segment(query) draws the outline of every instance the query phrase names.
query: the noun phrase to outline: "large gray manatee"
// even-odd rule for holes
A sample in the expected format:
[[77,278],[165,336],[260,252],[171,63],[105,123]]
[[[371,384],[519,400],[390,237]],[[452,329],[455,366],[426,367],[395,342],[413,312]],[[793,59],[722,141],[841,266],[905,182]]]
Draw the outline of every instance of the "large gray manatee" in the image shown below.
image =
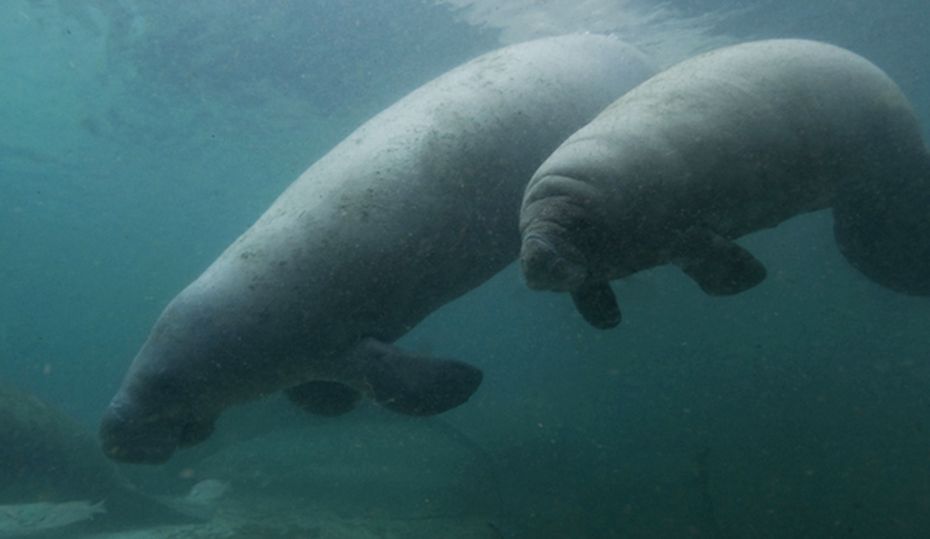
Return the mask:
[[757,285],[767,274],[761,263],[732,240],[751,232],[774,226],[797,214],[833,207],[835,237],[848,261],[875,282],[910,294],[930,294],[930,159],[910,104],[893,81],[869,61],[835,46],[803,40],[770,40],[727,47],[689,59],[653,77],[614,102],[595,119],[568,138],[537,170],[527,187],[521,211],[521,267],[530,288],[571,292],[575,305],[589,323],[606,329],[620,322],[620,311],[608,282],[661,264],[676,264],[708,294],[733,294]]
[[312,411],[335,414],[349,410],[362,394],[400,413],[425,415],[442,412],[467,400],[481,382],[480,371],[461,362],[410,356],[390,345],[435,309],[482,283],[515,259],[519,253],[518,210],[524,185],[534,170],[565,138],[588,121],[614,99],[653,73],[642,54],[612,36],[572,35],[533,41],[485,54],[435,79],[369,120],[301,175],[242,236],[164,309],[104,415],[100,433],[105,454],[123,461],[155,463],[167,460],[177,447],[194,444],[209,436],[215,419],[228,406],[289,388],[290,397]]

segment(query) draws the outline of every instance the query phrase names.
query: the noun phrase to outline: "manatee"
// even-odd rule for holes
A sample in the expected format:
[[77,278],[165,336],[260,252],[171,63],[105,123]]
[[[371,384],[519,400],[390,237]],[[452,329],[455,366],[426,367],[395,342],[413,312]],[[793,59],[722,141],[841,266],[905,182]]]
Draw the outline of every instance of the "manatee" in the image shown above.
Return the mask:
[[570,292],[578,310],[590,324],[605,329],[619,324],[621,314],[609,282],[658,265],[675,264],[709,295],[735,294],[753,287],[766,277],[764,265],[733,240],[749,233],[772,227],[798,214],[833,207],[835,237],[848,261],[873,281],[896,290],[919,295],[930,294],[930,203],[930,161],[911,105],[893,81],[877,67],[853,53],[831,45],[803,40],[766,40],[722,48],[682,62],[654,76],[620,98],[571,136],[540,166],[527,185],[520,213],[522,271],[529,288]]
[[183,523],[199,521],[197,515],[180,504],[173,506],[171,500],[153,498],[138,491],[120,474],[113,463],[105,458],[95,437],[62,412],[34,396],[12,388],[0,386],[0,535],[34,533],[48,529],[54,529],[92,519],[93,529],[110,529],[158,523]]
[[166,462],[177,448],[199,443],[210,435],[215,421],[225,408],[283,390],[308,410],[330,415],[346,413],[363,397],[399,413],[417,415],[439,414],[468,400],[483,378],[480,370],[460,361],[411,355],[391,344],[439,307],[484,282],[515,259],[519,253],[518,210],[525,181],[558,144],[621,94],[653,73],[648,61],[637,50],[609,36],[570,35],[527,42],[487,53],[420,87],[358,128],[293,182],[261,217],[165,307],[100,421],[100,436],[105,454],[117,460],[140,463]]

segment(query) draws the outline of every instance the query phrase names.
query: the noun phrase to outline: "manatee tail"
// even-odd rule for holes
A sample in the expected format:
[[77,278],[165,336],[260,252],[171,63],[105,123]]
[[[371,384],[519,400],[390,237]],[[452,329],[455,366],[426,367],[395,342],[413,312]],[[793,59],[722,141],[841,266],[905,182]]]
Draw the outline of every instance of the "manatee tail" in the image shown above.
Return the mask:
[[885,177],[872,182],[849,182],[840,186],[833,209],[834,219],[834,234],[841,252],[850,264],[872,281],[887,288],[906,294],[923,296],[930,295],[930,154],[925,152],[918,164],[889,168]]
[[370,392],[370,396],[381,405],[393,411],[407,415],[426,416],[442,413],[466,402],[480,385],[483,376],[481,370],[457,360],[438,359],[410,354],[390,345],[370,339],[361,344],[356,356],[362,377]]

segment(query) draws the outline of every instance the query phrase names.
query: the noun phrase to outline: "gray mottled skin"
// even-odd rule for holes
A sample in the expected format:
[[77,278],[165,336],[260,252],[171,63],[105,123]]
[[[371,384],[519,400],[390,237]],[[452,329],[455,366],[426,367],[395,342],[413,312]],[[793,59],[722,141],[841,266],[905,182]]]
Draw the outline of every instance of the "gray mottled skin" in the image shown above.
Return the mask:
[[246,232],[167,306],[135,360],[103,418],[101,433],[104,449],[113,458],[141,462],[165,461],[177,446],[196,443],[208,435],[214,419],[228,406],[313,380],[337,381],[367,396],[379,392],[368,376],[372,356],[391,355],[382,344],[396,340],[434,310],[486,280],[516,258],[519,251],[518,210],[525,181],[561,141],[625,91],[652,74],[639,52],[607,36],[576,35],[538,40],[488,53],[426,84],[367,122],[302,174]]
[[592,324],[607,328],[619,322],[619,311],[606,282],[661,264],[676,263],[710,294],[732,294],[758,284],[766,275],[763,266],[731,239],[776,225],[795,215],[833,206],[836,219],[835,234],[848,260],[875,281],[912,294],[930,293],[927,231],[928,157],[913,111],[898,87],[878,68],[857,55],[831,45],[801,40],[771,40],[726,47],[685,61],[653,77],[613,103],[596,118],[567,139],[536,171],[526,190],[521,211],[522,268],[530,288],[571,291],[579,309]]

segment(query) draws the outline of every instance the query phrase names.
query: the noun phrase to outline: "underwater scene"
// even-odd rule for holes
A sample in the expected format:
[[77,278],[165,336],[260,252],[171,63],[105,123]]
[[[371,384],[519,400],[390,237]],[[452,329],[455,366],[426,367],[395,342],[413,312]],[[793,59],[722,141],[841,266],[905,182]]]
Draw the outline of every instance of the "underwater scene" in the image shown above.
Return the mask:
[[546,0],[4,0],[0,8],[0,538],[297,539],[930,538],[930,152],[930,5],[924,0]]

